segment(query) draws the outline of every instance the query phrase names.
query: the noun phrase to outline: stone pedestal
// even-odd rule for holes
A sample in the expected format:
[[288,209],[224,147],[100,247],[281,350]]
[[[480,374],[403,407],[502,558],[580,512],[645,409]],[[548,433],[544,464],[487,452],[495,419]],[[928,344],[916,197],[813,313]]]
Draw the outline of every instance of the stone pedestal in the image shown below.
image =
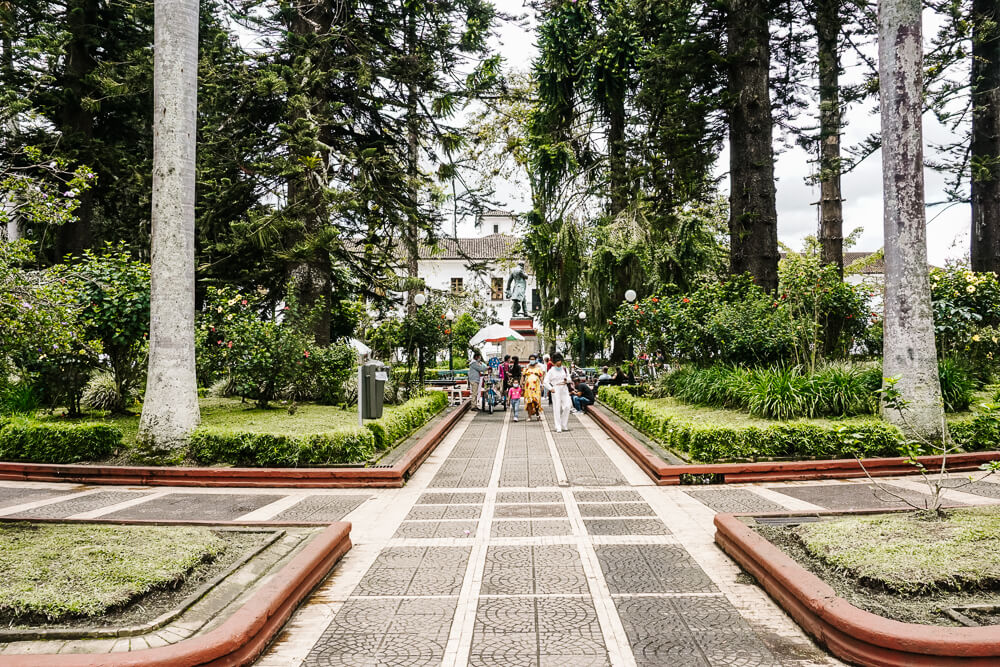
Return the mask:
[[506,341],[503,345],[502,355],[518,356],[522,363],[526,362],[529,355],[535,353],[539,353],[537,334],[533,319],[529,318],[516,318],[509,321],[509,327],[525,338],[525,341]]

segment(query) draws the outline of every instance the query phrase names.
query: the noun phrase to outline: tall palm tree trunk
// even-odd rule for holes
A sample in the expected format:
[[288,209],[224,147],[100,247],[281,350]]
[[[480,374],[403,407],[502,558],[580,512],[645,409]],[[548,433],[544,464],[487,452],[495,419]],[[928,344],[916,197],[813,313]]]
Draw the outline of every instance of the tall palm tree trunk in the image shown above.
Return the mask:
[[200,421],[195,366],[194,328],[195,309],[194,212],[197,113],[199,0],[156,0],[154,30],[154,144],[152,193],[150,339],[148,378],[139,431],[140,444],[153,455],[173,452],[183,446]]
[[878,13],[880,93],[883,164],[885,262],[886,267],[883,375],[888,378],[898,378],[897,388],[908,405],[903,411],[887,410],[886,417],[910,436],[935,441],[944,438],[943,405],[938,375],[927,259],[923,150],[922,141],[922,45],[921,0],[881,0]]

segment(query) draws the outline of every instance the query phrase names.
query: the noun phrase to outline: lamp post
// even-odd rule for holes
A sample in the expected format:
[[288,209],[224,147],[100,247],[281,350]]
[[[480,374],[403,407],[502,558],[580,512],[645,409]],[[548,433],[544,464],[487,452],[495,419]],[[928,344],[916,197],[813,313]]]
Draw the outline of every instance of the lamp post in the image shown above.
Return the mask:
[[584,366],[585,350],[585,326],[586,314],[583,310],[578,313],[578,318],[580,322],[580,331],[581,349],[580,364],[581,370]]
[[628,303],[632,303],[637,299],[637,294],[635,290],[630,289],[625,292],[625,298]]
[[449,371],[453,378],[453,357],[452,334],[453,323],[456,316],[453,310],[449,308],[445,315],[448,322],[448,335],[449,357]]

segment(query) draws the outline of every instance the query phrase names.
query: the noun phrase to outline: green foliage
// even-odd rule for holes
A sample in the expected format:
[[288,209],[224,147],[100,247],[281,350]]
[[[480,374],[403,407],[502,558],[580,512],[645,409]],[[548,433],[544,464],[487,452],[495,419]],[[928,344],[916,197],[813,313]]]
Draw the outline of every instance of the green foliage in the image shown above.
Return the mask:
[[27,625],[41,620],[58,621],[79,617],[99,617],[106,612],[121,607],[152,590],[180,582],[199,563],[213,558],[225,550],[226,542],[209,528],[185,526],[128,526],[73,524],[32,524],[20,522],[0,525],[0,541],[5,546],[0,552],[0,614],[19,619]]
[[930,275],[936,338],[939,356],[960,358],[970,366],[981,381],[991,381],[996,374],[997,361],[1000,357],[1000,279],[993,273],[975,273],[955,264],[943,269],[932,269]]
[[970,420],[957,422],[949,424],[949,432],[954,441],[967,451],[988,451],[1000,449],[1000,406],[994,404],[985,406]]
[[105,371],[98,371],[89,380],[83,392],[82,403],[88,409],[101,411],[121,413],[124,409],[136,403],[139,399],[137,392],[130,392],[127,396],[123,397],[113,375]]
[[77,318],[78,308],[66,283],[45,272],[29,270],[35,260],[32,243],[24,241],[0,244],[0,332],[0,373],[5,385],[8,377],[13,374],[20,380],[20,385],[31,386],[40,401],[47,406],[67,405],[72,413],[79,413],[79,396],[100,350],[99,344],[89,341]]
[[660,350],[673,359],[703,363],[716,362],[760,365],[793,363],[815,368],[819,359],[846,355],[856,338],[864,334],[871,315],[867,309],[868,289],[842,282],[833,267],[820,264],[814,251],[801,255],[792,254],[780,263],[780,284],[778,293],[773,295],[754,284],[748,275],[738,276],[724,282],[706,282],[687,292],[648,297],[634,304],[621,304],[613,324],[628,335],[636,346],[647,351]]
[[33,415],[41,406],[41,399],[37,391],[30,383],[23,382],[0,384],[0,415]]
[[99,461],[108,457],[122,445],[122,432],[113,426],[99,423],[63,423],[36,420],[26,417],[0,418],[0,460],[66,464],[84,461]]
[[[80,257],[69,258],[71,263],[57,266],[51,270],[54,276],[67,285],[78,307],[78,321],[88,338],[100,342],[104,366],[113,378],[119,400],[103,408],[118,412],[126,410],[126,399],[142,386],[146,368],[146,350],[149,325],[150,268],[147,263],[134,260],[125,244],[106,244],[100,253],[88,250]],[[105,398],[113,398],[112,394],[106,394]]]
[[963,411],[968,409],[979,386],[967,364],[956,359],[943,359],[938,364],[940,381],[945,410],[951,412]]
[[204,464],[224,463],[229,465],[263,467],[295,467],[313,465],[331,465],[372,461],[376,453],[389,448],[431,419],[438,412],[447,406],[447,396],[442,392],[434,392],[427,396],[411,400],[392,413],[366,424],[364,428],[352,428],[309,434],[286,434],[248,431],[231,426],[202,426],[192,435],[189,453],[197,462]]
[[196,331],[196,345],[198,349],[201,384],[215,383],[220,377],[230,380],[235,394],[255,401],[262,408],[280,396],[298,400],[311,399],[332,403],[341,400],[341,387],[351,372],[355,358],[353,351],[346,345],[321,348],[313,342],[312,324],[322,303],[311,309],[303,309],[291,298],[281,312],[277,313],[257,295],[243,293],[231,287],[210,287],[207,291],[204,310]]
[[600,387],[599,398],[645,434],[690,457],[695,461],[708,463],[776,458],[848,458],[856,453],[863,457],[898,455],[903,436],[893,426],[876,420],[852,424],[847,427],[853,437],[847,438],[842,430],[831,424],[800,422],[776,423],[768,426],[715,424],[681,418],[643,398],[633,396],[617,387]]

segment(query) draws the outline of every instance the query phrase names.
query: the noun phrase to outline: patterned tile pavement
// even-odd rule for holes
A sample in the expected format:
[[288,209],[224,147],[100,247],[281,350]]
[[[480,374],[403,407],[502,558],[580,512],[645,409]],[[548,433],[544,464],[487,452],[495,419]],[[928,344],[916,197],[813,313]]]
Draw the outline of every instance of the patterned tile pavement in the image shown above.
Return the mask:
[[[624,453],[586,418],[572,417],[569,431],[555,435],[550,421],[513,423],[507,413],[467,415],[402,489],[308,491],[273,489],[96,488],[69,484],[0,483],[0,517],[188,519],[247,521],[352,521],[353,549],[299,610],[258,664],[262,667],[307,667],[341,665],[616,665],[789,665],[840,665],[813,644],[794,623],[713,544],[715,512],[791,511],[898,506],[894,499],[879,500],[865,480],[709,487],[655,487]],[[1000,483],[985,480],[953,492],[951,502],[1000,501]],[[918,482],[910,479],[884,481],[893,492],[919,502],[923,497]]]

